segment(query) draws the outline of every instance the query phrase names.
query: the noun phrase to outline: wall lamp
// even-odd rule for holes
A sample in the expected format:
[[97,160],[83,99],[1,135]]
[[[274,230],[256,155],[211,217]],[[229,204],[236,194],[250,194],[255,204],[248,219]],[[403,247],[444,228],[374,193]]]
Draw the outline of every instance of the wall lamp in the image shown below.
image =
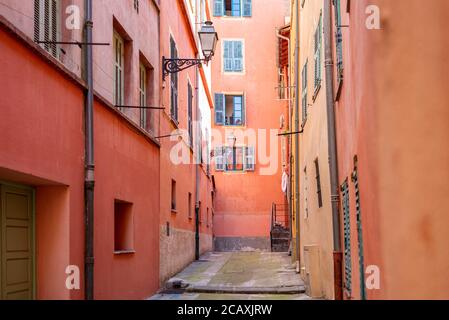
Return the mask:
[[177,73],[186,69],[203,63],[207,64],[211,60],[214,55],[216,47],[218,40],[218,35],[211,21],[206,21],[198,33],[204,59],[191,59],[169,58],[162,57],[163,71],[163,79],[165,82],[165,77],[170,74]]

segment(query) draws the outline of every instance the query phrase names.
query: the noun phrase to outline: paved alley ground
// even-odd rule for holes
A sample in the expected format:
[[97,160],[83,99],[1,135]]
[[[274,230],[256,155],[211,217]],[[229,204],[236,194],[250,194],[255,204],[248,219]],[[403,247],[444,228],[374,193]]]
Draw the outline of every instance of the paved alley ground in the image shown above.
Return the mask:
[[304,300],[310,298],[304,294],[304,284],[297,273],[287,253],[255,252],[221,252],[219,253],[208,253],[202,256],[200,260],[194,262],[173,278],[168,281],[165,289],[150,299],[155,300],[226,300],[230,299],[241,300],[251,300],[255,299],[266,300]]

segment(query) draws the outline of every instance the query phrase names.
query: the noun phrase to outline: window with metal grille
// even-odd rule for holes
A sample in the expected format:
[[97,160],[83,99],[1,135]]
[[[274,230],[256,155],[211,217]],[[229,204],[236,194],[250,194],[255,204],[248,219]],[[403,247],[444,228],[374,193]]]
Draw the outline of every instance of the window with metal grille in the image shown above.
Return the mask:
[[248,171],[254,171],[255,169],[256,158],[255,153],[255,148],[252,146],[226,147],[216,147],[214,152],[215,164],[215,171],[225,171],[230,172],[241,171],[239,172]]
[[224,63],[223,67],[225,72],[242,72],[244,68],[243,53],[243,41],[239,40],[226,40],[222,42],[224,47],[223,54],[223,63]]
[[[171,100],[170,109],[171,117],[174,122],[178,123],[178,74],[176,73],[171,73],[170,76],[170,94]],[[173,60],[178,58],[178,53],[175,41],[171,36],[170,38],[170,56]]]
[[137,12],[138,14],[139,12],[139,0],[134,0],[134,8]]
[[358,251],[359,255],[358,259],[359,265],[360,287],[360,292],[361,300],[366,300],[366,293],[364,267],[364,251],[363,240],[362,223],[361,212],[360,195],[358,175],[357,164],[357,160],[355,160],[355,167],[352,176],[352,181],[354,185],[355,198],[356,212],[357,225],[358,245]]
[[114,52],[114,105],[119,106],[124,106],[124,93],[125,89],[124,80],[124,76],[125,72],[124,67],[124,41],[120,34],[114,31],[113,42],[114,42],[113,46]]
[[351,233],[350,226],[350,212],[349,193],[349,189],[348,182],[347,179],[341,187],[342,197],[343,218],[344,232],[344,287],[350,295],[352,288],[352,276],[351,253],[351,241],[350,237]]
[[302,119],[303,125],[304,125],[307,119],[308,111],[308,63],[307,59],[302,70]]
[[[147,101],[148,101],[147,92],[147,69],[143,63],[141,63],[140,66],[140,75],[139,79],[140,87],[139,85],[140,101],[140,106],[142,107],[146,107],[148,106]],[[142,128],[146,130],[147,129],[148,119],[148,109],[140,109],[140,124]]]
[[317,159],[316,158],[315,163],[316,177],[317,191],[317,195],[318,205],[320,209],[323,205],[322,197],[321,182],[320,173],[319,160]]
[[56,58],[59,58],[59,45],[51,42],[56,42],[59,40],[60,28],[59,24],[60,18],[60,4],[59,0],[34,0],[34,42],[43,41],[47,42],[39,45]]
[[189,142],[191,147],[193,147],[193,91],[192,87],[190,83],[188,83],[188,126]]
[[343,48],[342,29],[341,25],[342,21],[341,16],[341,0],[333,0],[335,13],[335,26],[336,30],[335,34],[336,40],[335,39],[336,51],[336,60],[337,80],[337,84],[338,88],[337,93],[337,100],[341,89],[341,85],[343,80]]
[[322,15],[320,15],[318,25],[315,32],[314,39],[314,57],[315,69],[314,80],[315,94],[319,89],[321,85],[321,76],[322,70],[321,72],[322,42]]

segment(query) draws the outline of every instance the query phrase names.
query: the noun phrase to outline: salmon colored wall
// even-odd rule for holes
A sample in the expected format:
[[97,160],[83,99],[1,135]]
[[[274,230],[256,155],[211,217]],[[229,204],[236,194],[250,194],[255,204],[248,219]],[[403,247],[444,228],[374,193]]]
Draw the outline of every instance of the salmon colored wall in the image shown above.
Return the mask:
[[[352,293],[351,298],[360,299],[360,271],[358,259],[357,223],[354,185],[351,181],[351,175],[354,169],[354,156],[358,156],[358,172],[361,203],[364,250],[364,262],[365,268],[370,265],[376,265],[383,269],[383,262],[381,256],[379,221],[380,217],[378,202],[378,197],[373,190],[378,190],[378,151],[380,147],[377,138],[380,133],[377,128],[379,119],[376,113],[378,97],[373,95],[374,75],[366,70],[361,71],[358,66],[364,66],[368,69],[373,62],[375,55],[375,49],[372,42],[373,35],[380,31],[368,31],[365,27],[365,9],[368,4],[361,1],[351,2],[351,13],[346,12],[346,1],[341,1],[342,24],[351,24],[352,28],[342,28],[344,40],[343,44],[344,64],[344,79],[340,97],[336,104],[336,124],[340,185],[347,177],[349,181],[352,263]],[[369,299],[381,298],[380,292],[375,290],[367,290],[367,295]],[[363,83],[365,87],[359,87]],[[364,94],[359,93],[363,90]]]
[[[83,263],[83,162],[84,144],[82,114],[84,97],[81,88],[75,85],[36,55],[1,27],[0,32],[0,64],[3,75],[0,79],[0,86],[4,94],[0,95],[0,105],[2,112],[0,119],[0,150],[0,166],[3,170],[16,172],[3,177],[14,182],[38,186],[59,185],[69,186],[70,196],[59,187],[55,189],[45,187],[39,188],[36,194],[37,275],[37,299],[55,299],[82,298],[82,291],[73,291],[69,294],[66,290],[54,292],[55,288],[65,288],[65,262],[82,267]],[[58,228],[52,224],[56,221],[68,223]],[[55,246],[64,251],[56,253],[50,253]],[[57,199],[43,199],[48,194],[53,194]],[[69,243],[67,236],[68,232],[76,236],[72,236]],[[54,211],[61,207],[65,208],[60,212]],[[70,218],[66,215],[70,210]],[[51,225],[51,233],[47,234]],[[55,273],[50,277],[50,271]]]
[[[193,154],[188,147],[187,141],[176,138],[161,138],[160,183],[160,210],[161,268],[160,281],[162,282],[181,270],[195,258],[195,200],[196,166],[193,162]],[[187,20],[188,14],[183,10],[191,10],[191,5],[185,5],[179,0],[165,0],[161,2],[160,44],[161,50],[160,55],[170,58],[170,35],[175,40],[179,58],[195,58],[197,53],[194,44],[191,39],[191,28],[196,27]],[[198,120],[196,87],[204,85],[203,81],[196,82],[196,66],[178,73],[178,125],[170,119],[170,77],[166,77],[165,81],[162,85],[161,95],[162,99],[161,104],[166,109],[160,112],[161,119],[160,126],[161,135],[167,135],[178,129],[187,130],[188,126],[188,82],[192,87],[194,95],[193,102],[193,118]],[[202,206],[203,222],[207,211],[207,207],[212,208],[210,196],[211,192],[211,181],[206,175],[205,166],[199,170],[200,182],[200,199]],[[182,144],[186,153],[191,159],[190,164],[175,164],[170,157],[171,149],[178,144]],[[212,248],[210,243],[204,247],[203,237],[207,239],[212,237],[212,227],[207,227],[206,223],[200,223],[200,230],[201,235],[200,245],[204,251],[208,251]],[[175,213],[171,209],[171,182],[173,178],[176,182],[176,195],[177,209]],[[188,193],[192,194],[191,218],[188,217]],[[166,227],[168,221],[170,225],[170,236],[167,236]]]
[[446,20],[449,3],[443,0],[432,1],[432,5],[424,6],[417,0],[399,0],[393,2],[382,0],[377,2],[382,11],[382,28],[384,32],[372,33],[372,44],[379,54],[369,70],[378,81],[372,90],[377,99],[378,138],[379,180],[379,206],[381,214],[380,224],[385,285],[382,296],[388,298],[423,298],[448,299],[449,281],[446,273],[449,268],[449,257],[447,253],[449,214],[449,150],[446,145],[449,134],[449,98],[447,90],[447,75],[449,71],[447,56],[449,25]]
[[[113,299],[118,298],[137,299],[147,297],[158,289],[159,251],[159,234],[158,230],[159,222],[159,196],[158,192],[159,170],[158,166],[159,156],[159,147],[140,134],[130,129],[128,124],[118,114],[96,101],[95,106],[95,155],[96,159],[95,214],[95,295],[97,299]],[[123,254],[114,254],[114,200],[126,201],[132,204],[134,247],[135,253]],[[129,276],[123,278],[124,273]]]
[[[446,36],[449,27],[443,18],[449,9],[449,2],[442,0],[432,1],[431,5],[423,7],[421,1],[409,0],[388,1],[384,0],[368,1],[351,1],[351,11],[348,17],[350,28],[344,28],[344,49],[345,77],[342,95],[336,106],[340,181],[351,174],[354,155],[358,155],[365,266],[374,265],[380,267],[381,277],[380,290],[367,290],[368,299],[447,299],[449,284],[446,273],[449,268],[449,259],[446,252],[449,205],[447,195],[449,191],[449,154],[446,147],[449,134],[448,98],[445,77],[449,70],[445,55],[449,43]],[[354,297],[359,299],[357,250],[354,202],[352,198],[351,209],[351,242],[353,250]],[[381,11],[381,30],[369,30],[365,28],[366,6],[376,4]]]
[[70,260],[70,254],[71,250],[70,245],[70,188],[63,186],[42,186],[37,188],[36,197],[36,239],[37,293],[38,299],[71,299],[70,292],[66,287],[66,279],[68,275],[65,273],[67,266],[71,265]]
[[[252,3],[253,10],[251,18],[217,17],[212,18],[220,39],[216,51],[212,67],[212,93],[245,93],[246,126],[234,129],[279,129],[281,115],[285,110],[285,102],[278,100],[277,91],[277,44],[276,29],[285,25],[285,18],[288,14],[289,3],[285,1],[267,0],[259,0]],[[266,146],[270,153],[276,154],[277,168],[274,175],[260,175],[262,164],[256,159],[256,172],[238,173],[230,173],[214,172],[217,185],[217,192],[215,212],[215,237],[269,237],[271,221],[271,209],[272,203],[284,203],[284,196],[281,190],[282,163],[281,158],[280,139],[276,137],[277,148],[273,147],[269,148],[269,139]],[[223,69],[223,42],[227,39],[244,39],[244,72],[240,74],[224,74]],[[213,115],[213,127],[221,133],[222,141],[213,141],[215,146],[228,144],[226,130],[232,131],[233,127],[215,126]],[[237,139],[236,145],[245,144],[245,140]]]

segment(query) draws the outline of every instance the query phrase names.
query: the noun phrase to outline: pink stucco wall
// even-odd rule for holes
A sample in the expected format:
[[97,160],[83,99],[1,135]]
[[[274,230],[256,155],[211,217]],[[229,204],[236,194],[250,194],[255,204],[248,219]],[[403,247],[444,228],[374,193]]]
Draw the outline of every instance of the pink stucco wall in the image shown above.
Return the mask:
[[[289,1],[261,0],[252,2],[252,17],[248,18],[234,17],[213,17],[213,21],[220,38],[212,69],[212,93],[245,94],[246,123],[244,127],[234,128],[239,130],[280,129],[280,115],[285,113],[285,102],[278,100],[276,87],[278,86],[277,51],[278,40],[276,36],[276,29],[285,25],[285,17],[289,15]],[[265,146],[277,162],[274,174],[262,175],[261,170],[265,166],[260,163],[260,159],[256,160],[255,172],[239,173],[230,173],[214,172],[217,183],[217,198],[215,212],[215,236],[224,238],[229,237],[245,238],[250,237],[257,237],[268,238],[270,231],[272,203],[284,203],[284,196],[281,190],[282,163],[281,158],[280,140],[277,136],[272,146],[268,138]],[[236,74],[225,73],[223,67],[223,41],[228,39],[243,40],[244,64],[244,72]],[[221,133],[222,140],[214,142],[215,146],[228,144],[226,130],[232,131],[232,127],[216,126],[213,119],[213,127]],[[244,140],[238,138],[235,145],[246,144]],[[259,135],[258,139],[262,141],[263,137]],[[256,153],[260,150],[256,146]]]

